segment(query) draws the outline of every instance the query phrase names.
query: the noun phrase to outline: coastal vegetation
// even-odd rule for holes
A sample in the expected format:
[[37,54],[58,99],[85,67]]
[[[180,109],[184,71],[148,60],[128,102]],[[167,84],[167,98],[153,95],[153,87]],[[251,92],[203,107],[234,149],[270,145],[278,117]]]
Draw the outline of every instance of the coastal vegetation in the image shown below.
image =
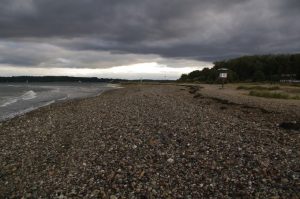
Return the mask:
[[290,86],[282,86],[284,85],[278,86],[271,86],[267,84],[263,84],[265,85],[241,85],[236,87],[237,90],[244,90],[249,91],[248,95],[252,96],[268,98],[285,99],[292,99],[299,100],[300,98],[300,89],[298,88],[294,88]]
[[278,90],[281,88],[278,86],[273,86],[269,87],[263,86],[238,86],[237,89],[240,90]]
[[292,95],[285,93],[278,92],[262,91],[253,90],[249,92],[250,97],[251,96],[254,96],[268,98],[285,99],[291,99],[300,100],[300,96],[298,95]]
[[180,77],[179,81],[184,82],[196,82],[196,81],[208,83],[213,83],[217,81],[219,73],[218,69],[223,68],[229,68],[227,82],[261,82],[265,81],[272,82],[277,82],[281,80],[291,80],[300,79],[300,54],[287,54],[285,55],[265,55],[245,56],[233,59],[221,61],[214,62],[214,66],[211,68],[205,68],[202,70],[195,70],[188,74],[184,74]]

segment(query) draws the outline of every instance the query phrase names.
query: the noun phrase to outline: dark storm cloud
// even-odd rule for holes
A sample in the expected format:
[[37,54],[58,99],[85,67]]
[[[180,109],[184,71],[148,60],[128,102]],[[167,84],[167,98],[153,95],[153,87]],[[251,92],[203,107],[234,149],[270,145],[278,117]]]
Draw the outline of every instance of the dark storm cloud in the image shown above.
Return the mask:
[[[192,13],[200,11],[209,7],[214,8],[217,1],[179,0],[167,1],[169,0],[100,0],[66,0],[62,1],[54,0],[0,0],[3,2],[1,8],[1,36],[6,37],[32,36],[33,37],[56,36],[67,36],[94,35],[123,41],[137,41],[141,39],[162,38],[176,36],[181,33],[181,27],[174,27],[174,21],[183,19]],[[218,7],[222,8],[227,5],[222,3],[218,3]]]
[[[34,41],[44,39],[66,49],[75,51],[80,50],[106,51],[116,53],[155,54],[166,57],[179,58],[185,58],[211,61],[249,54],[299,52],[300,48],[300,13],[300,0],[231,0],[227,1],[213,0],[0,0],[0,38],[12,40],[29,38]],[[11,58],[11,62],[17,64],[22,63],[22,59]],[[32,60],[41,62],[39,57]],[[24,59],[30,64],[30,59]],[[6,62],[10,62],[2,58]]]

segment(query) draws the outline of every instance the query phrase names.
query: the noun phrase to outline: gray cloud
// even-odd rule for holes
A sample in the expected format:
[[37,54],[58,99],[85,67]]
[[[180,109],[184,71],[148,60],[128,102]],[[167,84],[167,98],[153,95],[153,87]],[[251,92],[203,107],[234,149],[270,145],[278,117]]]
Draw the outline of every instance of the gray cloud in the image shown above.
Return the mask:
[[[299,0],[232,0],[228,1],[208,0],[108,0],[0,0],[0,40],[10,43],[3,43],[0,47],[0,63],[19,65],[41,66],[41,64],[58,65],[65,66],[71,63],[73,67],[105,67],[138,62],[157,58],[157,56],[176,59],[188,59],[208,61],[212,61],[250,54],[299,52],[300,48],[300,5]],[[73,61],[61,61],[65,59]]]
[[140,63],[147,63],[154,62],[166,66],[170,66],[174,68],[210,66],[210,63],[197,61],[198,60],[164,58],[158,55],[150,54],[139,55],[127,53],[112,53],[108,51],[80,50],[72,50],[58,46],[63,42],[61,40],[57,41],[50,41],[55,44],[44,43],[29,41],[6,41],[0,40],[0,65],[7,65],[20,67],[43,68],[86,68],[93,69],[100,68],[105,69],[118,66],[130,65]]

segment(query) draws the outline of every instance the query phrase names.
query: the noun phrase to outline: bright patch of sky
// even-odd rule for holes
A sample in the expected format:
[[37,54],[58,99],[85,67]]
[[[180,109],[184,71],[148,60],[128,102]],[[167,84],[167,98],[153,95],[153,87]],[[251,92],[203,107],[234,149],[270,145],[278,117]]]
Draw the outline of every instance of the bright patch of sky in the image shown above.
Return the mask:
[[24,67],[4,66],[0,66],[0,72],[1,76],[11,76],[26,75],[41,76],[45,75],[62,76],[66,75],[71,76],[91,77],[108,78],[135,79],[151,79],[162,80],[166,79],[171,80],[175,80],[179,78],[181,74],[190,72],[201,68],[197,67],[185,67],[177,68],[169,67],[165,65],[154,62],[150,62],[148,63],[140,63],[131,65],[119,66],[108,68],[93,69],[89,68],[40,68]]

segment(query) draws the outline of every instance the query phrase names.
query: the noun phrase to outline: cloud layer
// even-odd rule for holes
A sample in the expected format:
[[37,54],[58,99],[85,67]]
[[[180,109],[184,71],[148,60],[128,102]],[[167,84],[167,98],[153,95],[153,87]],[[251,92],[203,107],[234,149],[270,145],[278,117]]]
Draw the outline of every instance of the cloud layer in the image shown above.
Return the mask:
[[300,0],[232,0],[228,1],[208,0],[108,0],[0,0],[0,64],[17,66],[48,67],[105,68],[109,67],[147,62],[163,62],[171,67],[187,67],[190,61],[197,65],[206,64],[201,61],[211,62],[218,60],[250,54],[281,53],[300,52]]

